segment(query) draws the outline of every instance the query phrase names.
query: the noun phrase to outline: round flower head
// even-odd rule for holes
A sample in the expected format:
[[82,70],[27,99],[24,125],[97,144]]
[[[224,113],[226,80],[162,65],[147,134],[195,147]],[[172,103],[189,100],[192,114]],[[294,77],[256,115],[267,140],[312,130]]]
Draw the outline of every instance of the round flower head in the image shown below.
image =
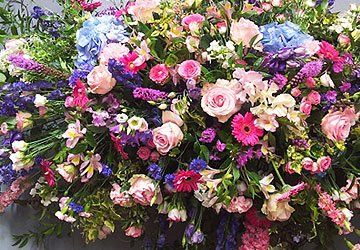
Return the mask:
[[237,139],[237,141],[241,143],[246,146],[249,145],[254,146],[257,142],[258,144],[259,139],[263,134],[263,130],[260,129],[255,126],[254,123],[255,120],[253,116],[250,112],[247,112],[244,117],[242,114],[240,114],[236,115],[233,120],[231,125],[233,130],[232,131],[233,136]]
[[201,179],[201,175],[193,170],[187,170],[189,171],[181,170],[175,175],[175,177],[173,182],[174,186],[178,192],[189,192],[198,190],[198,186],[197,184],[202,182]]

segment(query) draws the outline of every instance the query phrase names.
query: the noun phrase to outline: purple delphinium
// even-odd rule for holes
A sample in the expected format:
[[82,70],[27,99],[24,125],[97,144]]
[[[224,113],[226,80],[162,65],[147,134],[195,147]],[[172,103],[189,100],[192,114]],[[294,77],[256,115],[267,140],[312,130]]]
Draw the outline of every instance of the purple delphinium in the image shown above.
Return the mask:
[[70,87],[74,87],[75,86],[78,79],[85,79],[91,70],[92,69],[92,65],[89,69],[85,70],[75,69],[72,73],[68,80],[69,81],[69,85]]
[[158,181],[159,180],[161,180],[162,176],[162,169],[159,165],[155,164],[150,164],[147,169],[148,170],[148,174],[154,179]]
[[200,138],[199,139],[200,142],[206,143],[210,143],[215,139],[216,135],[216,130],[213,128],[209,128],[205,129],[202,133]]
[[110,59],[108,65],[108,69],[109,71],[117,82],[117,83],[122,85],[132,90],[136,88],[141,86],[142,81],[141,77],[137,74],[132,73],[127,71],[122,63],[117,61],[114,59]]
[[12,182],[18,178],[18,173],[12,169],[12,164],[8,164],[0,167],[0,184],[10,185]]
[[237,217],[233,215],[231,217],[231,222],[230,227],[227,234],[225,246],[225,249],[236,249],[237,243],[236,236],[238,232],[240,224],[240,223]]
[[134,89],[133,94],[134,98],[139,99],[146,101],[158,101],[166,99],[168,94],[165,92],[160,91],[158,90],[147,88],[138,87]]
[[189,170],[193,170],[197,172],[199,172],[203,170],[207,167],[207,164],[205,160],[198,158],[192,160],[189,166]]

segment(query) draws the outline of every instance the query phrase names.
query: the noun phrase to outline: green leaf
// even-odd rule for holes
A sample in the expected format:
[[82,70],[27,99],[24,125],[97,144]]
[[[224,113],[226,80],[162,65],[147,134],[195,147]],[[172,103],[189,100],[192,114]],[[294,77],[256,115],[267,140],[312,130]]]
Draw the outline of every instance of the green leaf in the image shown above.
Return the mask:
[[115,224],[111,221],[105,221],[104,223],[109,229],[110,227],[110,229],[113,233],[115,230]]
[[233,178],[235,183],[240,177],[240,173],[239,169],[235,166],[233,166]]
[[86,140],[91,147],[95,147],[97,143],[93,134],[94,133],[86,133]]
[[2,83],[6,82],[6,76],[4,74],[0,73],[0,83]]
[[79,143],[76,147],[71,150],[70,149],[70,153],[75,154],[79,154],[85,152],[88,146],[86,143]]
[[207,163],[208,161],[209,163],[210,157],[210,152],[208,148],[204,145],[200,145],[200,157],[205,159]]

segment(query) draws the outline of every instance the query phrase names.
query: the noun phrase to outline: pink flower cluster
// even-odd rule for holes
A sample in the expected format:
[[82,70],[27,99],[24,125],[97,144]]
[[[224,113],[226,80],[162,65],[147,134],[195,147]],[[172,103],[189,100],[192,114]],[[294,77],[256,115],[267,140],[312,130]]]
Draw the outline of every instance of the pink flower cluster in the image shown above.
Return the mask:
[[302,167],[306,170],[310,171],[312,173],[310,174],[315,174],[323,172],[325,172],[331,165],[332,160],[331,159],[329,156],[323,156],[325,157],[321,157],[315,162],[310,158],[309,157],[305,157],[302,161]]
[[24,192],[26,190],[31,186],[31,184],[26,177],[20,177],[12,183],[10,187],[4,192],[0,194],[0,213],[3,213],[5,209],[21,196]]

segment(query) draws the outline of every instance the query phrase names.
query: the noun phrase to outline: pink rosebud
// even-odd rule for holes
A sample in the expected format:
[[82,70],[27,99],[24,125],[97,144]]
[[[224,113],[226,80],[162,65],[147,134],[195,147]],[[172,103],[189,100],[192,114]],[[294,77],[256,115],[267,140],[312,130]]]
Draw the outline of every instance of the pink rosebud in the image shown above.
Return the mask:
[[282,22],[284,22],[286,20],[286,16],[283,14],[277,14],[279,15],[275,15],[277,16],[275,17],[277,21]]
[[300,111],[305,114],[308,115],[310,115],[312,109],[312,105],[310,101],[309,101],[304,98],[301,103],[300,106]]
[[142,227],[132,226],[130,227],[128,227],[125,231],[125,235],[133,238],[137,238],[141,236],[143,232],[143,231]]
[[224,21],[217,23],[216,26],[220,33],[223,34],[227,31],[227,25],[225,21]]
[[145,161],[149,159],[151,151],[148,147],[144,147],[144,145],[142,148],[141,146],[137,152],[138,157],[143,160]]
[[351,42],[350,38],[347,36],[343,34],[341,34],[337,37],[339,38],[337,39],[340,45],[344,47],[347,47]]
[[313,89],[316,85],[316,80],[315,82],[314,78],[310,77],[308,77],[305,82],[305,84],[308,88]]
[[149,73],[149,76],[151,80],[161,85],[165,84],[169,77],[170,76],[169,71],[166,65],[164,64],[159,64],[153,67],[152,67]]
[[325,172],[331,165],[332,160],[331,159],[329,156],[323,156],[325,157],[320,157],[317,161],[318,168],[318,172]]
[[292,168],[291,166],[292,162],[287,162],[289,163],[286,163],[285,167],[285,171],[290,174],[294,174],[295,172]]
[[306,99],[313,105],[317,105],[320,104],[321,98],[320,94],[316,91],[312,90],[308,95]]
[[150,161],[155,162],[157,162],[159,160],[160,156],[160,155],[157,151],[153,151],[152,153],[151,151],[150,157]]
[[297,97],[301,95],[301,90],[297,87],[293,88],[291,91],[291,95],[295,97]]
[[186,79],[194,79],[201,75],[201,67],[200,63],[194,60],[186,60],[179,65],[178,70],[178,74],[182,77]]
[[311,171],[314,169],[314,164],[316,164],[311,158],[307,157],[305,157],[302,161],[301,163],[303,168],[306,170]]

